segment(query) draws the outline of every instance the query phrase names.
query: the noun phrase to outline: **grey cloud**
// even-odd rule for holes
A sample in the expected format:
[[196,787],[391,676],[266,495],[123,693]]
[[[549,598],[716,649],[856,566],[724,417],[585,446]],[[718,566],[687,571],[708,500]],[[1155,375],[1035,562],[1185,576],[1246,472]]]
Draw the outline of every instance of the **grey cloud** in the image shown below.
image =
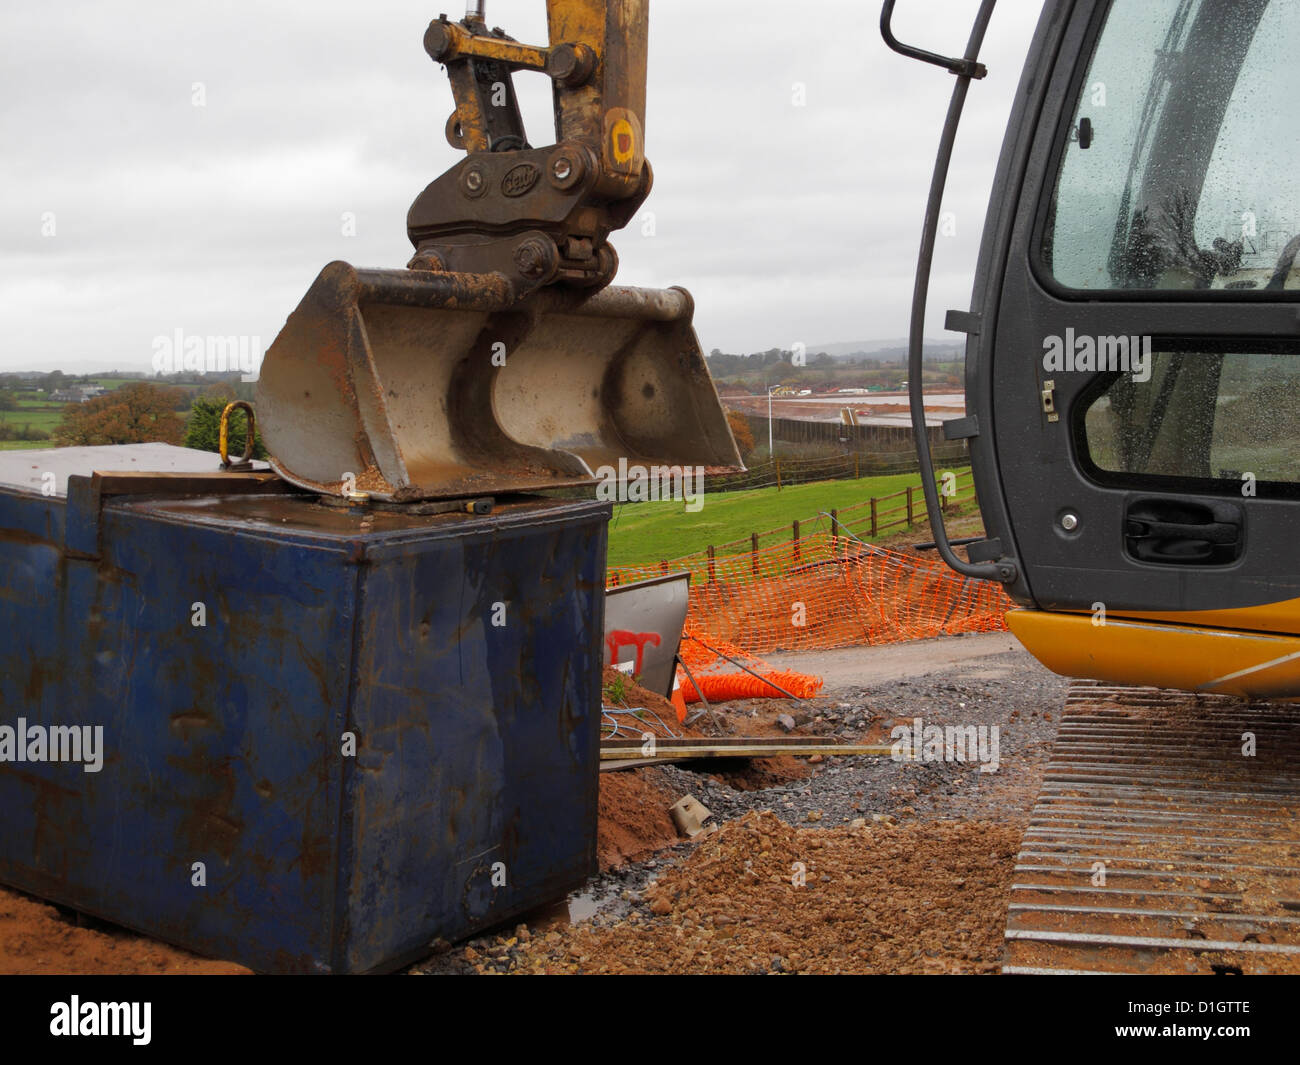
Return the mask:
[[[0,368],[147,364],[152,336],[169,330],[273,336],[319,269],[334,257],[365,265],[400,266],[410,254],[404,231],[405,209],[422,187],[458,159],[440,135],[452,101],[444,76],[420,48],[423,27],[438,10],[395,0],[201,4],[141,0],[132,4],[9,5],[0,19],[0,134],[7,148],[0,163],[0,309],[8,330]],[[768,0],[654,0],[646,135],[657,186],[645,209],[655,212],[656,236],[642,237],[637,222],[615,238],[626,284],[683,284],[696,294],[698,328],[705,349],[754,350],[803,338],[851,340],[903,336],[925,194],[951,77],[891,54],[878,39],[875,0],[833,0],[802,6]],[[993,74],[973,91],[945,206],[958,217],[958,237],[941,242],[932,302],[932,328],[939,329],[944,307],[966,305],[992,170],[1038,4],[1007,0],[995,16],[985,56]],[[937,50],[961,50],[975,0],[900,0],[897,32]],[[488,18],[522,40],[544,40],[544,0],[489,0]],[[533,142],[550,141],[545,79],[520,77]],[[191,106],[192,83],[205,84],[207,107]],[[357,236],[340,233],[344,211],[357,215]],[[45,211],[57,217],[57,237],[40,235]],[[807,106],[792,106],[793,83],[806,86]]]

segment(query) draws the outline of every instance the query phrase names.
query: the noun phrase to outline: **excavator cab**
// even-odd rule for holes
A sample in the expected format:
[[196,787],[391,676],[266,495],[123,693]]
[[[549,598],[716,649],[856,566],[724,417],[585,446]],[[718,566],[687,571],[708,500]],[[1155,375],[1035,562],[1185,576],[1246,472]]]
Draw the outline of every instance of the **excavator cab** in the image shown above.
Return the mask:
[[[322,494],[358,493],[397,503],[588,484],[635,468],[701,467],[708,473],[743,469],[692,324],[693,304],[687,291],[611,287],[618,259],[607,237],[632,219],[652,188],[652,172],[643,152],[648,0],[568,0],[548,5],[549,46],[523,45],[485,22],[483,0],[477,0],[459,23],[442,16],[430,24],[423,42],[429,56],[446,67],[457,105],[444,130],[449,143],[467,156],[418,195],[406,218],[414,253],[405,270],[367,270],[336,262],[325,268],[265,355],[256,399],[273,468],[286,480]],[[527,141],[512,76],[529,70],[551,78],[557,142],[536,149]]]
[[[1300,43],[1300,6],[1287,0],[1052,0],[1046,4],[1030,50],[998,166],[969,311],[949,312],[948,327],[966,333],[967,417],[948,426],[948,436],[968,440],[987,538],[959,559],[936,528],[948,563],[968,575],[999,579],[1021,607],[1007,615],[1012,630],[1041,661],[1059,673],[1117,683],[1263,697],[1300,696],[1300,272],[1300,139],[1291,80]],[[965,57],[949,59],[898,43],[888,29],[893,3],[886,3],[881,28],[895,50],[948,67],[958,78],[926,222],[913,318],[913,356],[918,359],[934,227],[954,132],[968,85],[985,73],[976,58],[994,3],[984,1]]]

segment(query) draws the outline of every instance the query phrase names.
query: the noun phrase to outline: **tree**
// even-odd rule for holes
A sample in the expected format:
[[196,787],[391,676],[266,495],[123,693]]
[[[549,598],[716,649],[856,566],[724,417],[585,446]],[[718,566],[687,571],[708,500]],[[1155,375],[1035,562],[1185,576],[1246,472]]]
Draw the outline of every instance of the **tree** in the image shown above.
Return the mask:
[[792,366],[788,363],[777,361],[766,368],[763,375],[765,385],[778,385],[791,376]]
[[[184,446],[204,451],[219,452],[220,417],[229,400],[222,394],[214,394],[210,391],[208,395],[198,397],[193,402],[184,439]],[[228,452],[233,461],[243,456],[246,440],[246,419],[243,411],[232,413],[228,423]],[[253,458],[266,459],[267,453],[259,433],[255,434]]]
[[742,412],[735,410],[726,410],[726,418],[743,461],[747,459],[755,449],[755,441],[747,418]]
[[55,430],[55,440],[61,446],[91,446],[149,442],[180,444],[184,431],[184,423],[171,408],[174,400],[167,390],[143,383],[131,383],[81,404],[68,404],[61,423]]

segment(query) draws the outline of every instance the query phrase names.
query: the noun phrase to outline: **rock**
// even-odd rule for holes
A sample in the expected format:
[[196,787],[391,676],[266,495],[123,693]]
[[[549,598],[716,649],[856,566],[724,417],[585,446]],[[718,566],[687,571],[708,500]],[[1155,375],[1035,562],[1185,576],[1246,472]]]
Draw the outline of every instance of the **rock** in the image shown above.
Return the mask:
[[815,754],[808,758],[809,764],[819,764],[825,760],[821,754]]
[[850,829],[856,829],[865,828],[867,823],[866,819],[861,817],[853,819],[849,824]]
[[788,733],[793,731],[796,727],[795,719],[791,715],[782,713],[777,718],[777,722],[784,731]]
[[823,812],[820,810],[809,810],[806,816],[806,820],[810,822],[816,822],[822,820]]
[[669,813],[679,832],[690,838],[698,836],[704,829],[704,822],[712,816],[710,811],[693,796],[687,795],[669,807]]
[[659,896],[651,903],[650,908],[651,913],[658,916],[664,916],[670,914],[673,908],[670,900],[665,896]]
[[886,813],[873,813],[871,816],[872,821],[879,823],[892,824],[896,823],[896,819],[893,815]]

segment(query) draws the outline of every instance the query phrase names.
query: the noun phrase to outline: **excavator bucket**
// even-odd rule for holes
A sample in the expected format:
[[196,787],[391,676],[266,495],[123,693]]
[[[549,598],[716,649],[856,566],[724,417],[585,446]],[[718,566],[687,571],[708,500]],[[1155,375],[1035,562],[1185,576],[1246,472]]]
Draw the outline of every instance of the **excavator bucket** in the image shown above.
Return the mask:
[[291,483],[330,495],[355,490],[396,502],[584,485],[625,475],[633,468],[703,467],[708,474],[744,469],[692,325],[693,302],[686,290],[545,288],[519,301],[501,275],[407,270],[365,270],[337,261],[324,268],[267,353],[260,374],[257,403],[273,468]]

